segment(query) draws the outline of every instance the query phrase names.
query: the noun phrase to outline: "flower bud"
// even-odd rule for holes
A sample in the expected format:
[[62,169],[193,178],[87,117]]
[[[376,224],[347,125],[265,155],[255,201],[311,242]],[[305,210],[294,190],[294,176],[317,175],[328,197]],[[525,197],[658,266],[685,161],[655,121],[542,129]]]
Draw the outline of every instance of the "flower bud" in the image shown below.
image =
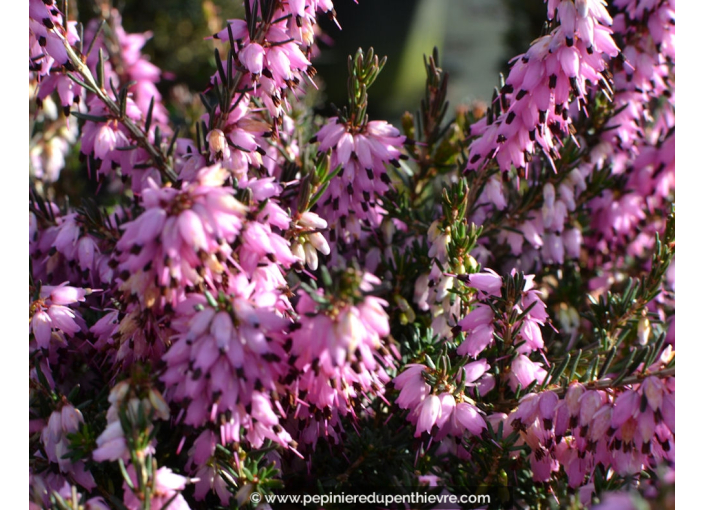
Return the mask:
[[61,411],[61,425],[64,431],[68,433],[74,433],[79,430],[79,425],[84,422],[81,412],[77,409],[71,405],[65,405]]
[[303,262],[305,261],[305,254],[303,246],[298,242],[293,242],[291,245],[291,249],[292,255],[300,261]]
[[306,243],[303,247],[305,253],[305,257],[306,263],[311,270],[316,270],[318,267],[318,259],[317,252],[314,246],[310,243]]
[[320,251],[324,255],[330,255],[330,248],[326,239],[321,233],[316,232],[308,235],[308,241],[314,246],[316,250]]
[[656,377],[647,377],[642,384],[642,389],[647,399],[649,405],[654,411],[660,408],[663,398],[664,389],[661,381]]
[[150,388],[148,396],[149,400],[155,411],[156,415],[159,419],[166,420],[170,417],[170,410],[168,405],[159,391],[155,389]]
[[637,335],[638,341],[640,345],[646,345],[649,339],[651,331],[651,327],[650,322],[646,315],[643,315],[640,319],[638,325],[637,331]]
[[565,397],[565,401],[569,411],[570,416],[576,416],[579,411],[580,407],[580,398],[585,391],[584,387],[579,383],[572,383],[569,387],[566,393]]
[[315,213],[308,211],[301,214],[298,221],[299,225],[306,228],[317,229],[324,229],[328,226],[327,222]]
[[209,132],[206,138],[209,144],[211,154],[216,155],[216,159],[229,158],[229,149],[226,137],[222,131],[218,129],[216,129]]

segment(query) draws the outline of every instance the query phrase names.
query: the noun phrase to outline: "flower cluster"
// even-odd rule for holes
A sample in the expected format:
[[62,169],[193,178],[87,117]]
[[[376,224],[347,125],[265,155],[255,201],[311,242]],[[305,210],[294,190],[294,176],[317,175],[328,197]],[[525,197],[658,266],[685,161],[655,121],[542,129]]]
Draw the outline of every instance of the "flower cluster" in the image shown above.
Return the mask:
[[[295,379],[290,386],[290,391],[296,401],[294,417],[306,424],[301,433],[301,440],[314,445],[318,438],[329,436],[336,439],[339,429],[339,418],[351,414],[355,416],[363,410],[362,402],[383,393],[383,389],[389,379],[385,368],[392,366],[394,357],[384,345],[382,340],[389,335],[388,317],[384,309],[389,303],[369,295],[357,303],[342,300],[335,302],[334,296],[329,303],[320,289],[311,295],[302,294],[296,310],[301,320],[290,337]],[[361,276],[359,291],[368,292],[381,282],[375,277],[367,273]]]
[[[109,407],[106,414],[107,424],[106,428],[96,441],[97,448],[92,453],[93,459],[98,462],[122,459],[127,461],[130,457],[130,444],[136,441],[132,434],[144,434],[149,435],[152,429],[150,425],[145,427],[144,419],[151,416],[157,419],[165,420],[169,419],[170,411],[159,391],[153,388],[143,388],[124,379],[112,388],[108,397]],[[138,449],[143,454],[154,453],[154,442],[148,437],[146,443],[142,437],[142,443]],[[123,429],[126,425],[131,427],[127,430]]]
[[255,447],[260,447],[266,438],[286,446],[290,440],[289,434],[280,427],[274,410],[280,408],[271,398],[283,370],[282,361],[285,355],[282,345],[285,330],[289,323],[277,314],[272,306],[267,307],[255,302],[252,295],[253,285],[249,284],[244,276],[239,276],[230,286],[231,296],[220,296],[217,302],[210,304],[203,296],[190,296],[178,305],[179,319],[172,324],[177,333],[172,347],[164,357],[168,370],[160,377],[168,389],[166,396],[171,401],[187,403],[184,423],[199,427],[210,421],[220,425],[220,436],[223,444],[245,440]]
[[[146,59],[141,50],[152,35],[150,32],[139,34],[131,34],[126,32],[122,25],[122,19],[118,10],[113,8],[109,13],[108,19],[109,29],[99,31],[99,22],[93,19],[85,29],[86,35],[90,40],[97,36],[92,51],[87,57],[87,65],[97,73],[98,66],[102,64],[105,83],[112,83],[115,88],[131,82],[130,93],[137,108],[146,116],[151,107],[153,121],[163,129],[167,129],[168,113],[162,102],[162,97],[156,86],[160,79],[162,74],[161,70]],[[103,62],[99,62],[101,49],[105,58]],[[153,100],[153,106],[149,106]]]
[[523,398],[517,409],[507,417],[507,423],[521,432],[521,438],[531,449],[530,459],[535,481],[546,481],[563,466],[571,487],[583,486],[585,477],[591,477],[597,465],[601,465],[605,470],[612,469],[619,475],[633,475],[664,461],[674,461],[674,379],[661,380],[655,377],[648,377],[631,389],[626,389],[615,396],[601,390],[588,389],[578,383],[571,384],[562,399],[552,391],[530,394]]
[[76,85],[64,72],[51,73],[55,66],[71,71],[72,67],[63,41],[65,40],[70,44],[74,44],[79,40],[75,21],[69,21],[64,25],[64,17],[54,0],[31,0],[29,4],[30,58],[30,69],[36,73],[41,85],[38,98],[43,99],[53,91],[57,90],[62,107],[69,107],[74,104],[74,99],[80,99],[80,86]]
[[[302,48],[308,42],[312,43],[312,36],[303,36],[304,25],[296,26],[295,19],[304,19],[296,11],[305,12],[305,6],[301,11],[296,5],[265,2],[259,4],[259,13],[255,12],[258,4],[247,1],[248,18],[244,20],[230,20],[227,27],[212,37],[225,41],[232,40],[238,64],[247,72],[241,84],[252,89],[254,95],[262,100],[272,118],[277,120],[277,126],[282,125],[287,91],[292,90],[301,84],[303,78],[316,74]],[[315,6],[310,6],[306,18],[310,27],[310,20],[314,18]],[[255,29],[251,22],[252,18],[261,15],[262,23]],[[224,78],[216,74],[212,80],[216,84]],[[225,65],[230,66],[229,60]]]
[[501,113],[494,121],[491,116],[472,126],[472,134],[480,136],[470,146],[468,170],[477,170],[487,161],[495,157],[502,171],[508,171],[511,165],[521,169],[527,165],[526,155],[543,152],[551,163],[559,157],[559,140],[554,136],[567,133],[570,124],[569,111],[573,102],[581,109],[585,108],[585,101],[590,88],[602,85],[608,88],[608,83],[602,74],[606,69],[606,58],[616,57],[619,52],[608,27],[613,22],[602,0],[562,0],[548,2],[548,17],[560,23],[548,34],[536,40],[525,54],[515,57],[513,66],[501,91]]
[[[411,410],[407,419],[416,425],[415,437],[419,437],[424,432],[431,434],[438,441],[449,435],[461,438],[466,430],[472,435],[480,435],[486,427],[484,419],[473,403],[460,397],[455,390],[459,385],[459,381],[436,379],[443,381],[434,388],[429,383],[433,374],[429,368],[420,364],[408,364],[404,372],[394,379],[395,388],[400,391],[395,403],[401,408]],[[469,364],[462,368],[463,375],[460,379],[469,385],[479,379],[489,366],[482,361]]]
[[322,204],[321,214],[331,221],[331,240],[339,238],[346,244],[362,237],[362,226],[378,227],[381,223],[384,212],[379,203],[379,198],[389,189],[390,179],[387,174],[385,165],[397,162],[401,155],[400,148],[405,140],[394,127],[383,121],[371,121],[359,127],[342,121],[336,117],[332,117],[310,141],[319,141],[318,151],[323,152],[333,149],[330,164],[331,169],[341,168],[338,175],[332,179],[325,193],[321,198]]

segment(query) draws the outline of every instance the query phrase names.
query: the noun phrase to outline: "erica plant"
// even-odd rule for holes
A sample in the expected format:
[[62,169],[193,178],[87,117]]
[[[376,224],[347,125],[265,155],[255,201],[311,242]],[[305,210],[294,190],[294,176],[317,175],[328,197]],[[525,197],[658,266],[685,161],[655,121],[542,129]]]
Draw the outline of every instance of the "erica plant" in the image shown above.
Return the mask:
[[[100,17],[82,25],[71,1],[29,0],[30,161],[29,196],[29,508],[149,510],[278,507],[260,496],[376,491],[492,494],[488,508],[674,508],[675,438],[675,210],[675,0],[546,0],[544,33],[511,62],[488,104],[448,110],[448,74],[441,68],[438,52],[417,58],[426,73],[426,90],[416,113],[386,120],[370,117],[368,92],[387,61],[370,49],[348,56],[348,101],[327,118],[317,113],[326,104],[314,66],[323,34],[318,18],[336,18],[335,0],[244,0],[243,19],[228,20],[213,37],[214,65],[193,121],[176,123],[177,93],[167,102],[162,71],[140,51],[151,34],[128,34],[118,11],[101,1]],[[356,504],[332,503],[325,508],[357,508]]]

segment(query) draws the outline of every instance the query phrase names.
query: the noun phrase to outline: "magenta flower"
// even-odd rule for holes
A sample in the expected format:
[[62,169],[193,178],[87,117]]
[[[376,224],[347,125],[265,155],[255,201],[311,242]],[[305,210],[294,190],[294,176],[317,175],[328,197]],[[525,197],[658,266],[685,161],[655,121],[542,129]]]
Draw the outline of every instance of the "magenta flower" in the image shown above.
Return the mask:
[[466,336],[464,341],[460,345],[457,350],[457,353],[461,355],[467,355],[475,357],[494,342],[493,333],[494,335],[494,329],[492,325],[482,325],[470,331]]
[[468,279],[469,281],[469,285],[473,287],[487,295],[501,296],[502,278],[491,269],[486,269],[485,273],[478,273],[469,275]]
[[[482,359],[477,361],[469,363],[463,367],[465,374],[465,381],[468,385],[480,379],[490,368],[490,366],[485,359]],[[458,374],[458,378],[462,379],[461,378]]]
[[[222,309],[213,308],[204,296],[190,295],[177,306],[178,319],[173,323],[177,333],[172,346],[163,358],[168,367],[161,378],[168,388],[167,399],[177,402],[188,401],[185,423],[198,426],[211,422],[220,423],[223,444],[240,440],[240,426],[248,430],[247,440],[257,448],[268,438],[286,446],[291,437],[279,426],[269,392],[275,390],[278,378],[282,376],[284,368],[282,361],[287,356],[282,346],[284,332],[289,322],[277,314],[272,305],[260,306],[253,299],[253,289],[244,275],[239,275],[232,287],[233,294],[221,302]],[[251,420],[250,413],[258,414],[257,420]],[[220,416],[226,413],[230,418],[221,420]]]
[[394,127],[383,121],[372,121],[360,127],[343,124],[336,116],[330,119],[311,140],[320,142],[318,150],[324,152],[332,149],[332,153],[330,167],[332,171],[340,165],[343,169],[333,180],[321,198],[324,207],[321,214],[329,223],[332,229],[341,229],[339,235],[346,243],[361,236],[361,223],[379,226],[383,215],[377,199],[387,191],[390,180],[387,175],[385,165],[396,162],[401,155],[400,149],[405,140]]
[[485,420],[479,413],[476,407],[466,402],[459,402],[454,409],[451,418],[452,422],[451,429],[453,435],[458,436],[463,434],[459,431],[466,430],[472,435],[479,436],[487,428]]
[[561,22],[552,32],[536,40],[525,54],[515,58],[502,93],[502,101],[509,104],[493,123],[483,119],[472,126],[472,133],[480,136],[470,144],[468,170],[480,169],[488,159],[496,158],[501,170],[506,171],[512,166],[522,168],[526,166],[525,154],[532,154],[539,151],[547,155],[549,159],[559,157],[557,150],[558,141],[551,132],[553,128],[566,134],[569,124],[568,107],[573,100],[579,102],[581,109],[589,89],[587,83],[596,84],[607,81],[601,74],[606,70],[605,57],[614,57],[619,53],[607,27],[613,22],[606,9],[597,2],[590,3],[589,8],[577,10],[571,0],[549,3],[548,8],[549,16],[553,16],[557,7],[556,21]]
[[[377,395],[382,393],[384,387],[389,380],[385,368],[391,366],[392,355],[386,348],[383,341],[389,334],[388,317],[384,309],[387,305],[385,301],[368,295],[356,304],[340,302],[333,310],[320,310],[311,296],[301,292],[297,309],[300,319],[300,324],[291,335],[291,352],[295,357],[295,366],[301,374],[291,386],[296,393],[304,392],[311,409],[302,413],[302,406],[297,407],[296,413],[299,418],[309,419],[314,407],[332,416],[333,422],[336,415],[344,416],[350,413],[355,414],[355,403],[364,395]],[[306,441],[315,440],[320,433],[327,434],[332,424],[324,428],[307,428]],[[371,285],[381,283],[374,277],[366,273],[363,277],[362,287],[371,290]],[[319,299],[324,295],[321,289],[315,299]]]
[[264,65],[265,50],[258,43],[251,43],[244,46],[238,55],[240,59],[249,72],[256,76],[261,75]]
[[429,385],[422,379],[421,373],[430,369],[420,364],[409,364],[402,373],[393,380],[395,388],[400,391],[395,403],[402,409],[415,409],[420,402],[430,393],[431,389]]
[[[109,55],[118,51],[119,66],[113,67],[113,59],[108,59],[103,65],[106,84],[112,80],[116,87],[131,82],[130,92],[131,100],[145,118],[153,98],[154,104],[152,112],[153,126],[159,125],[162,131],[169,134],[168,119],[168,113],[162,102],[162,97],[156,85],[159,81],[162,73],[159,68],[147,60],[141,52],[143,47],[152,36],[151,31],[140,34],[129,34],[124,30],[120,13],[114,7],[109,13],[113,39],[106,43],[103,33],[99,36],[94,49],[88,56],[87,63],[93,71],[93,75],[97,76],[98,48],[102,47],[104,55]],[[98,25],[97,20],[92,20],[85,29],[85,36],[89,41],[95,36]]]
[[117,244],[121,270],[128,272],[121,289],[139,296],[146,308],[155,305],[155,294],[161,294],[163,288],[167,301],[173,304],[182,296],[186,286],[200,285],[205,281],[218,281],[224,271],[221,261],[230,257],[233,249],[222,241],[232,242],[241,231],[247,208],[233,197],[233,191],[220,186],[226,177],[226,172],[218,165],[201,170],[196,181],[184,185],[181,190],[170,188],[160,188],[152,182],[142,195],[145,212],[133,221],[123,224],[124,234]]
[[415,409],[414,414],[417,415],[417,419],[415,437],[419,437],[423,431],[429,433],[440,416],[441,410],[441,402],[439,397],[435,395],[429,395]]
[[[53,60],[60,66],[65,64],[69,61],[67,52],[57,32],[63,35],[70,44],[74,44],[79,40],[76,28],[76,21],[68,22],[68,34],[63,31],[63,15],[55,8],[53,0],[48,2],[40,0],[29,0],[29,18],[30,48],[36,43],[43,51],[45,60]],[[47,68],[41,67],[47,70],[52,66],[50,61]]]
[[[232,33],[237,46],[236,51],[238,60],[248,72],[245,82],[253,88],[252,93],[263,100],[271,116],[276,119],[281,119],[283,115],[283,104],[286,90],[295,88],[307,74],[311,63],[301,49],[301,43],[311,39],[299,31],[291,38],[288,25],[291,11],[283,7],[277,17],[278,22],[270,24],[266,33],[260,34],[259,40],[251,41],[245,20],[229,20],[229,29]],[[212,37],[225,41],[229,40],[229,32],[226,27]],[[212,82],[219,82],[220,78],[217,72],[212,78]],[[310,18],[306,17],[307,23],[310,28]],[[227,65],[224,61],[223,66]]]
[[[181,510],[190,510],[189,505],[180,493],[184,490],[189,480],[183,476],[175,474],[172,470],[166,467],[161,467],[153,474],[152,489],[150,493],[150,508],[156,510],[160,510],[168,505],[168,509]],[[143,502],[128,486],[126,482],[123,482],[124,498],[124,504],[130,510],[141,510],[143,507]],[[126,469],[134,487],[138,487],[136,474],[133,466],[131,465]]]
[[547,373],[538,363],[531,361],[528,357],[523,354],[519,354],[511,364],[511,371],[509,374],[509,385],[514,392],[516,390],[519,383],[523,389],[528,386],[534,381],[542,382]]
[[48,422],[41,432],[41,440],[48,460],[58,465],[60,472],[68,474],[78,483],[89,491],[96,487],[94,479],[90,472],[86,469],[84,461],[73,461],[63,457],[70,452],[70,443],[68,435],[78,432],[80,426],[84,421],[82,413],[70,404],[66,404],[59,410],[53,411],[49,418]]
[[79,302],[85,301],[86,290],[68,286],[68,281],[58,286],[43,286],[40,292],[39,299],[30,303],[30,333],[33,333],[37,348],[49,350],[52,339],[59,344],[66,344],[65,335],[72,337],[84,328],[84,321],[78,314],[67,306]]

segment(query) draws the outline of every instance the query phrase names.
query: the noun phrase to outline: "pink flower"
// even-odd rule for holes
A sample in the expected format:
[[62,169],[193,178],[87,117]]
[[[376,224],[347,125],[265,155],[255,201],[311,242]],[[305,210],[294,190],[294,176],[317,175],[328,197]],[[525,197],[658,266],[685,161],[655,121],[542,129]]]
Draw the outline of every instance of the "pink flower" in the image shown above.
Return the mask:
[[[543,152],[550,158],[559,157],[556,147],[559,142],[553,135],[552,128],[566,133],[570,121],[566,113],[571,100],[583,101],[587,91],[587,80],[593,84],[606,80],[600,74],[606,70],[605,57],[616,57],[618,49],[610,36],[610,31],[603,25],[610,25],[612,21],[604,9],[576,11],[572,1],[564,1],[557,3],[557,19],[562,23],[548,34],[536,40],[525,54],[512,59],[513,65],[501,93],[501,102],[509,106],[489,125],[484,118],[472,126],[472,133],[479,136],[470,144],[467,170],[475,170],[482,167],[488,159],[496,158],[501,170],[506,171],[513,165],[517,168],[525,167],[525,153]],[[555,2],[551,2],[547,11],[554,10]]]
[[[64,335],[72,337],[84,327],[83,318],[67,306],[85,300],[86,290],[68,286],[66,282],[58,286],[43,286],[40,293],[40,298],[30,304],[30,332],[34,334],[37,347],[44,349],[49,349],[52,338],[63,344],[67,343]],[[53,331],[56,335],[52,336]]]
[[453,414],[453,418],[457,426],[460,426],[468,431],[473,435],[478,436],[487,428],[484,418],[479,413],[475,407],[465,402],[461,402],[456,405]]
[[126,441],[119,421],[114,421],[108,425],[101,435],[97,438],[96,443],[97,447],[93,452],[93,459],[97,462],[109,460],[113,461],[121,458],[125,459],[128,458],[129,453]]
[[439,418],[441,411],[441,402],[439,397],[435,395],[429,395],[418,406],[414,412],[418,416],[415,437],[419,437],[423,431],[430,433],[433,426]]
[[481,326],[487,326],[491,324],[494,319],[494,312],[489,306],[480,303],[467,315],[458,322],[464,331],[473,330]]
[[640,395],[634,391],[628,390],[619,395],[616,399],[612,416],[612,427],[617,428],[624,424],[628,419],[636,416],[638,408],[640,404]]
[[[488,363],[485,359],[482,359],[477,361],[469,363],[463,367],[465,374],[465,382],[469,384],[474,382],[490,369],[490,365]],[[460,377],[458,374],[458,380]]]
[[457,349],[457,353],[460,355],[467,355],[475,357],[490,345],[493,341],[494,328],[490,325],[481,325],[467,334],[466,338]]
[[502,278],[491,269],[486,269],[484,273],[471,274],[468,278],[469,280],[469,285],[486,294],[496,296],[501,296]]
[[[173,305],[183,293],[186,286],[199,284],[205,280],[219,280],[224,270],[219,259],[225,259],[231,255],[232,249],[222,241],[233,242],[241,230],[247,209],[232,196],[234,190],[221,187],[227,173],[217,165],[202,169],[194,182],[185,183],[179,191],[173,188],[161,188],[153,181],[142,195],[145,212],[134,220],[123,224],[124,233],[117,244],[120,268],[127,271],[130,276],[122,285],[123,289],[138,295],[146,303],[154,287],[166,289],[163,294]],[[145,277],[146,272],[152,276]]]
[[612,492],[605,495],[601,503],[593,508],[596,510],[635,510],[638,508],[635,503],[632,495],[626,492]]
[[[384,368],[390,366],[393,354],[386,351],[384,338],[389,334],[388,317],[384,309],[388,303],[369,295],[355,305],[338,300],[333,310],[319,307],[316,301],[332,299],[319,289],[315,301],[306,293],[301,292],[297,309],[301,324],[291,334],[291,352],[295,357],[295,365],[301,374],[291,386],[295,393],[305,392],[309,409],[302,414],[303,406],[296,412],[306,425],[303,439],[307,442],[315,442],[319,436],[329,434],[338,417],[357,412],[355,404],[361,396],[381,394],[389,378]],[[399,376],[396,381],[397,388],[403,388],[398,402],[400,406],[413,405],[420,400],[416,390],[423,388],[418,366]],[[311,413],[326,413],[329,421],[316,425]],[[360,289],[370,291],[369,283],[379,281],[363,276]]]
[[534,381],[542,382],[547,372],[538,364],[530,360],[527,356],[520,354],[515,358],[511,364],[511,371],[509,375],[509,385],[514,392],[516,390],[519,383],[523,389],[528,386]]
[[70,404],[66,404],[59,410],[53,411],[49,418],[48,422],[41,432],[41,439],[48,461],[57,464],[60,472],[72,475],[76,481],[89,491],[96,487],[95,481],[82,460],[73,461],[63,457],[70,452],[70,444],[69,435],[77,433],[84,420],[81,412]]
[[543,348],[544,344],[541,332],[537,322],[531,318],[527,318],[522,322],[521,329],[521,336],[526,342],[519,350],[519,352],[526,353]]
[[250,43],[243,48],[239,53],[239,57],[245,67],[254,75],[260,75],[264,67],[264,61],[265,51],[258,43]]
[[[150,509],[159,510],[166,507],[167,501],[169,504],[167,508],[177,510],[190,510],[189,505],[180,493],[185,487],[188,482],[187,478],[183,476],[175,474],[172,470],[166,467],[160,467],[153,475],[152,485],[153,489],[150,495]],[[124,498],[124,504],[130,510],[141,510],[143,507],[143,502],[128,486],[126,482],[123,482]],[[134,486],[138,486],[134,467],[131,465],[126,469]]]
[[377,226],[381,224],[382,214],[378,198],[386,192],[390,182],[384,165],[397,162],[401,154],[400,149],[405,140],[394,127],[383,121],[370,121],[360,129],[343,123],[340,119],[332,117],[311,140],[320,142],[318,149],[321,153],[332,149],[330,165],[331,171],[338,166],[343,166],[341,173],[335,177],[321,198],[323,209],[321,215],[327,219],[332,229],[342,228],[340,234],[345,243],[360,235],[357,231],[358,221]]
[[430,387],[421,376],[422,372],[427,371],[428,368],[420,364],[409,364],[404,371],[393,380],[395,388],[400,391],[395,403],[402,409],[415,409],[430,392]]

